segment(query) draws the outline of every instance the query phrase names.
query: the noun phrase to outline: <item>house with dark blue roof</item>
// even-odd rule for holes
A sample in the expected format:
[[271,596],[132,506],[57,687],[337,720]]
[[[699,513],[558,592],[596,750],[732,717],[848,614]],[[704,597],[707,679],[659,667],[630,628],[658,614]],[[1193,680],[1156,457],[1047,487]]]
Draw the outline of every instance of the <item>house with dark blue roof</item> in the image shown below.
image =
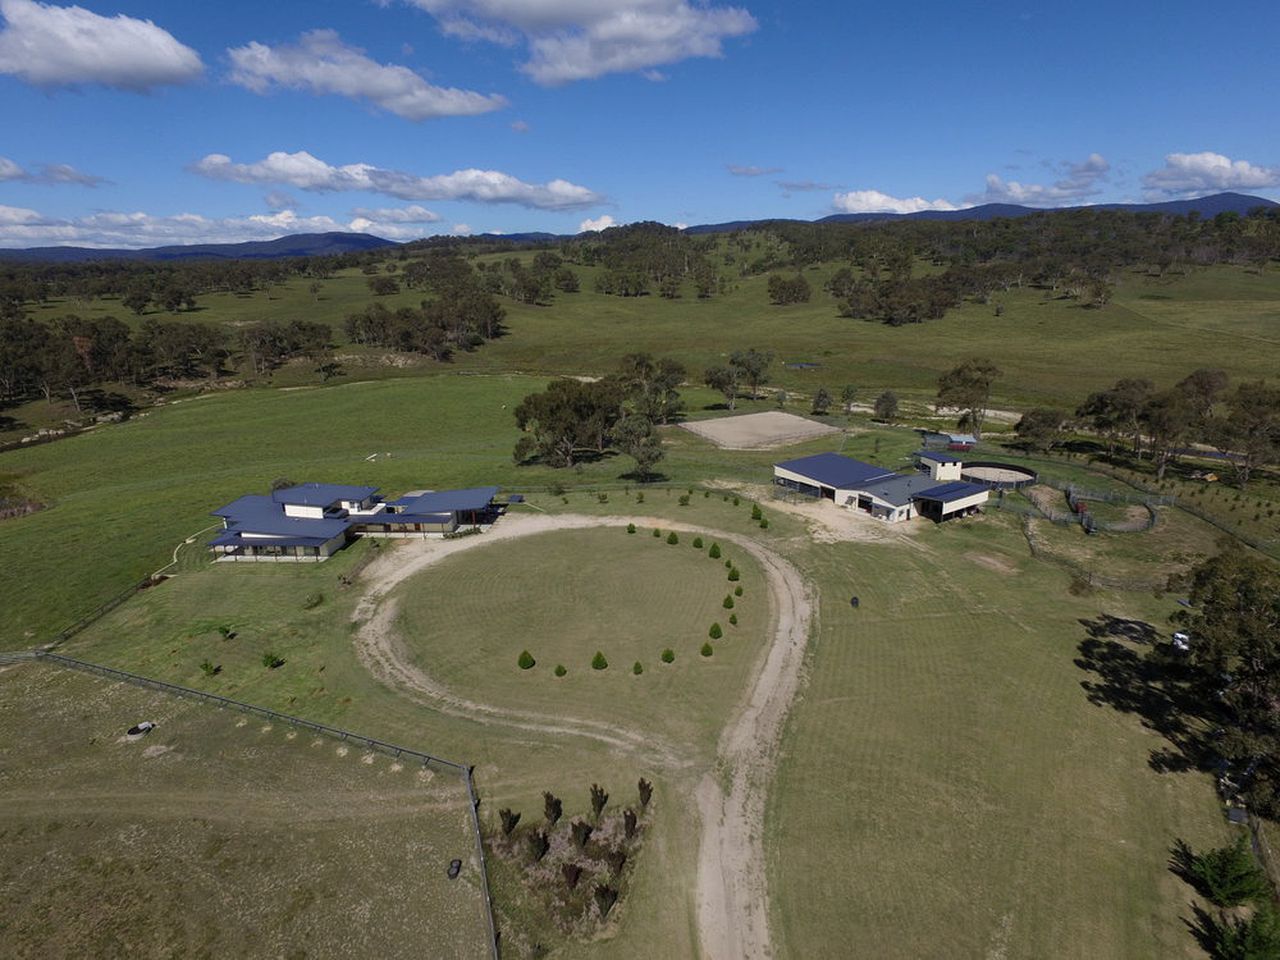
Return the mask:
[[223,530],[208,544],[219,560],[323,561],[359,535],[396,538],[441,536],[457,531],[461,526],[480,528],[496,519],[502,508],[493,503],[498,487],[436,492],[419,491],[389,502],[377,496],[377,487],[308,483],[276,490],[266,495],[246,495],[212,512],[223,520]]
[[960,462],[947,457],[917,459],[922,466],[928,463],[927,472],[903,474],[835,453],[826,453],[780,462],[773,467],[775,485],[815,498],[831,500],[840,506],[861,511],[888,522],[899,522],[921,515],[938,521],[976,513],[989,497],[988,488],[959,481]]

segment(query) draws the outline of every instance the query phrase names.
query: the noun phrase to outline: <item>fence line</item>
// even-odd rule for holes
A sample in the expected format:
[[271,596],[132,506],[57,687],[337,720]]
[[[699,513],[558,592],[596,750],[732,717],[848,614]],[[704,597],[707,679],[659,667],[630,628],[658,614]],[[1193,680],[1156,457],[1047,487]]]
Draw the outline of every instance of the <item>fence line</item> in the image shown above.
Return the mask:
[[1023,533],[1033,557],[1052,563],[1063,568],[1091,586],[1134,592],[1163,592],[1167,587],[1167,581],[1116,577],[1100,574],[1077,562],[1053,553],[1039,543],[1031,528],[1032,514],[1023,514]]
[[420,760],[425,768],[435,766],[454,771],[462,777],[467,790],[473,832],[479,864],[491,957],[495,960],[499,958],[498,940],[478,812],[479,801],[474,788],[473,767],[438,757],[425,752],[354,732],[219,695],[143,676],[126,671],[65,656],[45,650],[0,653],[0,662],[24,660],[33,660],[90,673],[182,697],[188,697],[220,707],[228,707],[268,719],[280,721],[346,742],[358,743],[369,749],[398,759],[409,758]]
[[138,592],[159,582],[149,577],[132,585],[103,603],[54,636],[45,646],[45,650],[51,650],[61,645],[125,602]]

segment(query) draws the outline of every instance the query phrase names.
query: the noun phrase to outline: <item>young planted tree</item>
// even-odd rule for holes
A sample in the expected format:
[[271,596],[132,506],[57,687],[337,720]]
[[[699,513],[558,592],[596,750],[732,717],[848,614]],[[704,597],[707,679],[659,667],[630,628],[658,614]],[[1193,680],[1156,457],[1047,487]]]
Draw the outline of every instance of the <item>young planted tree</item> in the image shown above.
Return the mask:
[[517,663],[519,668],[523,670],[528,670],[537,663],[528,650],[525,650],[519,655]]
[[602,918],[607,917],[610,911],[618,899],[618,893],[617,889],[607,885],[597,885],[594,894],[594,899],[599,910]]
[[828,413],[833,401],[831,394],[825,387],[820,387],[814,398],[812,406],[812,412],[819,415],[824,415]]
[[721,550],[718,543],[713,543],[709,551],[709,557],[712,559],[719,559],[721,556]]
[[572,890],[576,888],[583,871],[582,867],[576,863],[566,862],[561,865],[561,873],[569,889]]
[[527,840],[530,853],[534,862],[539,862],[543,859],[550,848],[550,842],[546,833],[542,831],[534,831],[528,835]]
[[671,664],[675,658],[674,651],[670,648],[664,648],[660,657],[663,663]]
[[584,821],[578,820],[574,820],[571,824],[571,833],[572,841],[580,852],[585,852],[586,846],[594,830],[592,826]]
[[721,626],[717,621],[711,625],[708,636],[712,639],[719,639],[723,636],[723,632]]
[[502,831],[505,836],[510,836],[518,824],[521,818],[521,814],[508,808],[503,808],[499,810]]
[[553,827],[562,816],[563,809],[561,800],[549,791],[544,793],[544,817],[549,827]]
[[593,783],[590,790],[591,798],[591,805],[594,815],[598,820],[608,800],[609,795],[604,789],[597,784]]
[[594,656],[591,662],[591,667],[595,670],[604,670],[608,668],[608,662],[607,660],[601,651],[597,651]]
[[852,415],[857,395],[856,386],[849,384],[843,387],[841,393],[841,402],[843,410],[847,417]]
[[671,545],[675,545],[679,543],[679,539],[678,535],[675,531],[671,531],[666,539],[666,542]]

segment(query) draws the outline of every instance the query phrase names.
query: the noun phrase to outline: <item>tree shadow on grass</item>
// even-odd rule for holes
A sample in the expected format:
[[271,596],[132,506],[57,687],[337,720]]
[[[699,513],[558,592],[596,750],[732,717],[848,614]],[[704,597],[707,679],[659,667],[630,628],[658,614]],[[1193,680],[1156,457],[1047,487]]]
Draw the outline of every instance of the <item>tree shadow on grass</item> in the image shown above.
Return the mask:
[[1075,665],[1090,675],[1080,683],[1091,703],[1138,716],[1145,727],[1163,736],[1166,745],[1150,753],[1148,764],[1159,773],[1210,769],[1214,757],[1205,726],[1196,715],[1200,700],[1192,693],[1186,668],[1154,643],[1159,635],[1151,624],[1102,614],[1094,620],[1079,620],[1087,635],[1079,644]]

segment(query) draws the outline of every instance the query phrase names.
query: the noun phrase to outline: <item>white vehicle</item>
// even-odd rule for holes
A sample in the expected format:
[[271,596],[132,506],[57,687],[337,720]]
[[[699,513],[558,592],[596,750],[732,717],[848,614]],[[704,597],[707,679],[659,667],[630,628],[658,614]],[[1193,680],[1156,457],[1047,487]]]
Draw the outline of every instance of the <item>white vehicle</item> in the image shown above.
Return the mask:
[[1173,634],[1171,643],[1174,649],[1181,653],[1186,653],[1190,651],[1190,639],[1189,635],[1183,632],[1177,632]]

